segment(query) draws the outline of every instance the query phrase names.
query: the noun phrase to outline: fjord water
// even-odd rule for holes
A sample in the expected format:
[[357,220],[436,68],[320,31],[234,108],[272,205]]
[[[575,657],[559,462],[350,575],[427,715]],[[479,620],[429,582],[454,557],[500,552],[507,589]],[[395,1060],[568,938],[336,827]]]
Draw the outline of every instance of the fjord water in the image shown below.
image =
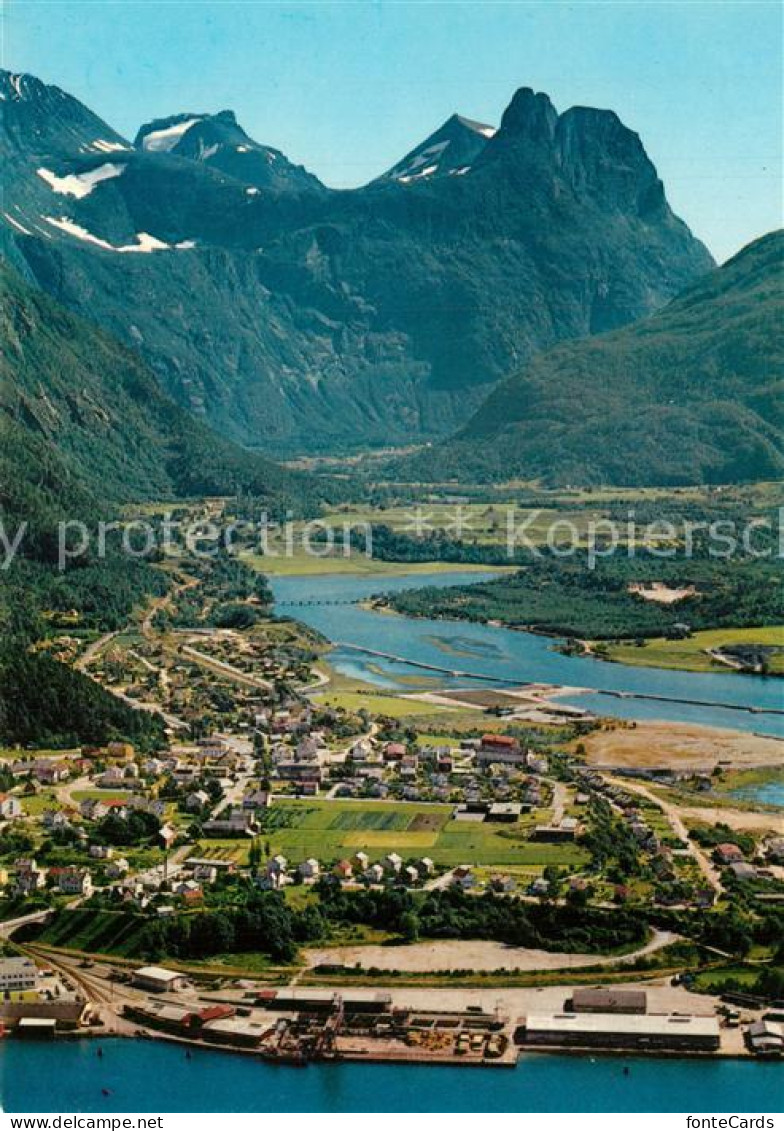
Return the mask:
[[782,1076],[780,1065],[733,1059],[682,1060],[529,1054],[514,1069],[362,1064],[311,1064],[305,1069],[277,1066],[247,1056],[194,1049],[188,1060],[181,1046],[156,1041],[112,1039],[101,1043],[103,1056],[97,1059],[97,1040],[36,1043],[11,1040],[0,1042],[0,1106],[6,1112],[136,1112],[143,1113],[190,1112],[643,1112],[774,1112],[780,1109]]
[[[551,683],[585,690],[562,700],[605,715],[631,719],[658,719],[784,736],[784,715],[757,713],[784,709],[784,680],[728,673],[695,673],[615,664],[557,652],[552,638],[501,627],[463,621],[407,617],[377,612],[348,602],[412,588],[469,584],[491,577],[493,573],[449,572],[431,575],[282,577],[270,579],[278,609],[308,624],[338,645],[329,660],[339,671],[385,687],[403,687],[400,677],[427,674],[443,686],[466,686],[465,678],[452,678],[339,647],[343,644],[356,645],[423,663],[485,675],[493,679]],[[601,692],[640,694],[727,704],[735,709],[659,700],[625,699]]]

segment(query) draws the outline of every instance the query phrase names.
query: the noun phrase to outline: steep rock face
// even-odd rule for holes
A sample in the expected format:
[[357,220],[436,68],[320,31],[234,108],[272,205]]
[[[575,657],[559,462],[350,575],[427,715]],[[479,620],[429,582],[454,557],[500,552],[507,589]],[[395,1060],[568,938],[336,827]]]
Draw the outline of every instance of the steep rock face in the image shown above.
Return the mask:
[[[515,94],[498,131],[455,115],[381,178],[361,189],[333,192],[274,150],[250,140],[230,113],[178,115],[143,126],[133,148],[67,95],[26,78],[6,76],[11,98],[14,175],[1,234],[7,253],[24,272],[72,309],[99,322],[142,353],[176,399],[238,441],[281,453],[337,450],[369,444],[405,443],[449,434],[465,422],[495,384],[541,349],[561,341],[620,326],[657,308],[713,263],[706,250],[670,211],[655,170],[636,135],[611,112],[575,109],[559,116],[547,96],[524,88]],[[56,141],[57,125],[35,132],[59,102],[69,119],[67,148]],[[94,150],[99,141],[124,149]]]
[[450,479],[502,481],[518,476],[558,485],[573,483],[654,484],[719,483],[780,477],[784,469],[782,370],[784,366],[784,232],[775,232],[751,244],[724,266],[707,274],[656,315],[606,335],[562,345],[534,357],[518,374],[498,386],[458,436],[393,467],[394,477],[439,481]]

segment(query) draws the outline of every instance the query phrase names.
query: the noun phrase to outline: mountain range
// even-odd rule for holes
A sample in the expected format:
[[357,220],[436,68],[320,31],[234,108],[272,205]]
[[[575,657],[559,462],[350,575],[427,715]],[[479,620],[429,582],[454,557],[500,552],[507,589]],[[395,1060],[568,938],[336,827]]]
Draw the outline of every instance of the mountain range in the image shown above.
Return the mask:
[[619,330],[559,346],[536,355],[525,368],[498,386],[459,434],[390,468],[393,476],[420,481],[497,481],[518,477],[557,485],[598,483],[637,484],[721,483],[778,478],[784,473],[784,232],[778,231],[753,242],[726,264],[703,277],[657,314]]
[[496,128],[456,114],[376,180],[358,189],[334,191],[272,147],[251,140],[230,111],[181,113],[143,125],[131,143],[68,93],[28,75],[0,74],[0,149],[6,188],[0,216],[0,249],[25,281],[110,333],[153,372],[165,396],[234,442],[278,456],[437,440],[464,426],[497,384],[549,346],[616,329],[654,312],[713,266],[710,254],[671,211],[659,178],[637,135],[612,112],[576,106],[559,115],[546,95],[520,88]]

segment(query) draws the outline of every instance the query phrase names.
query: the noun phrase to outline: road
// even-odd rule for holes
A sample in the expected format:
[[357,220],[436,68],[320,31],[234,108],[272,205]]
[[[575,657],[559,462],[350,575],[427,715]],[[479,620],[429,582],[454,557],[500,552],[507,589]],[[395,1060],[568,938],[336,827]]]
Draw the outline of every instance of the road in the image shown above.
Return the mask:
[[669,820],[675,836],[685,844],[701,873],[714,892],[720,895],[723,891],[719,870],[697,844],[690,839],[688,830],[677,807],[670,802],[664,800],[644,786],[626,779],[607,778],[611,783],[628,792],[637,794],[657,806]]
[[85,672],[92,662],[103,648],[113,639],[119,635],[119,629],[105,634],[89,645],[82,655],[76,661],[74,665],[75,669],[80,671]]

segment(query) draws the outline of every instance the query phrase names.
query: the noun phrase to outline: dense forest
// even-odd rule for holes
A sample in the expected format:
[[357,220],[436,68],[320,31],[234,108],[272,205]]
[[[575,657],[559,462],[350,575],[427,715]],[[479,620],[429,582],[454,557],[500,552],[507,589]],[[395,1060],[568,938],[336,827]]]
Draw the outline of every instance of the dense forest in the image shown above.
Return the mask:
[[[621,553],[588,569],[584,553],[560,561],[544,558],[520,571],[478,584],[445,588],[429,587],[397,593],[385,599],[391,607],[407,615],[441,617],[478,621],[498,621],[511,627],[530,628],[560,636],[594,640],[664,636],[682,632],[681,624],[693,630],[730,626],[739,627],[781,623],[784,618],[784,594],[779,563],[709,560],[666,561],[649,557],[630,559]],[[627,589],[632,582],[646,583],[655,580],[678,587],[696,586],[697,594],[669,605],[648,601]]]

